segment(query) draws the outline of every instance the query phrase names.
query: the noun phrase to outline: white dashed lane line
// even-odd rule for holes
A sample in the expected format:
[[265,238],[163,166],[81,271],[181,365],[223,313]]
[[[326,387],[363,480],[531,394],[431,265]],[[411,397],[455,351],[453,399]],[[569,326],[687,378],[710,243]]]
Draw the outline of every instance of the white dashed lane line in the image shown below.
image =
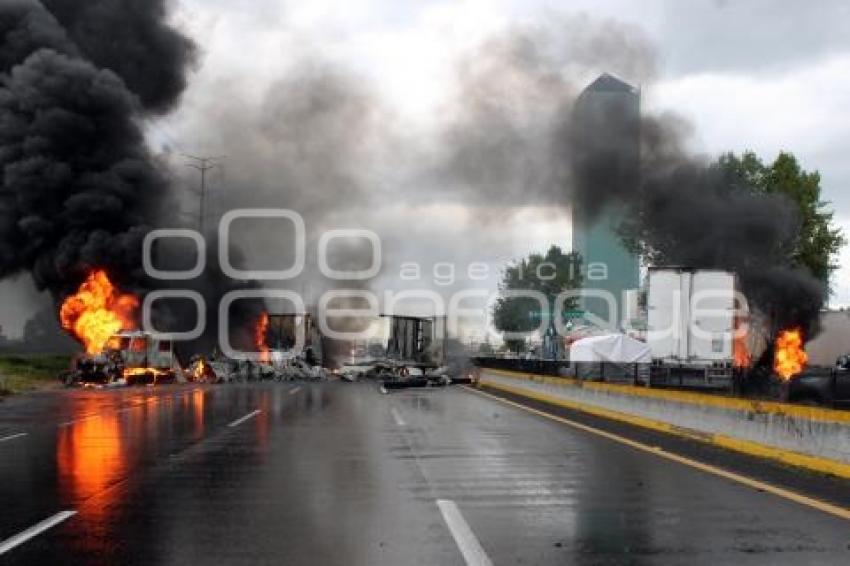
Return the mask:
[[33,538],[68,519],[77,513],[77,511],[67,510],[58,513],[19,533],[9,538],[4,541],[0,542],[0,556]]
[[465,561],[468,566],[492,566],[492,562],[458,508],[454,501],[441,499],[436,502],[449,529]]
[[232,428],[237,426],[250,419],[258,415],[261,411],[258,409],[230,423],[228,426]]
[[391,413],[396,423],[399,427],[405,427],[406,423],[399,413],[395,407],[391,408]]

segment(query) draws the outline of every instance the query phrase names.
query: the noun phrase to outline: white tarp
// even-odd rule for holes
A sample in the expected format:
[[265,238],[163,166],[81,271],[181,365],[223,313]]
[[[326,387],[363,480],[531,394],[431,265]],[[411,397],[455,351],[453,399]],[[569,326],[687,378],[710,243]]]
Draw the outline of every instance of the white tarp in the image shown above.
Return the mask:
[[573,362],[603,362],[626,363],[650,363],[652,359],[652,350],[646,343],[634,339],[622,334],[607,334],[609,335],[594,336],[578,340],[570,346],[569,359]]

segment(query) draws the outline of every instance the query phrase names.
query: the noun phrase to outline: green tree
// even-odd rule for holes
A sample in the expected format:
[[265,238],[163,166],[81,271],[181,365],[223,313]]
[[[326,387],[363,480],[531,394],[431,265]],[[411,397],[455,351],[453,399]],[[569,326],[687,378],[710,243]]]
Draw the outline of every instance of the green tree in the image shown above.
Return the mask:
[[[833,214],[828,203],[821,199],[820,173],[803,171],[794,155],[782,151],[772,163],[766,164],[753,152],[747,151],[739,156],[731,152],[723,154],[708,168],[721,171],[724,184],[732,194],[736,192],[780,196],[789,200],[794,206],[799,217],[800,227],[792,241],[782,243],[782,249],[777,249],[789,266],[806,268],[828,288],[830,276],[837,267],[836,260],[841,248],[846,242],[841,229],[835,225]],[[639,211],[634,221],[625,223],[621,228],[621,235],[626,246],[653,264],[662,264],[679,261],[668,257],[663,246],[654,246],[650,241],[656,233],[656,227],[644,222]]]
[[845,242],[841,229],[834,225],[833,212],[827,208],[829,203],[821,199],[820,175],[817,171],[809,172],[802,169],[794,155],[782,151],[772,163],[766,164],[752,152],[745,152],[740,157],[730,152],[721,156],[717,164],[734,179],[738,180],[735,187],[757,193],[783,195],[796,205],[800,218],[801,226],[791,251],[791,264],[808,268],[813,275],[825,283],[829,283],[830,276],[837,267],[836,258]]
[[[552,245],[545,254],[532,254],[505,267],[499,287],[502,296],[498,298],[493,310],[494,323],[497,329],[503,332],[529,332],[540,326],[541,316],[552,320],[556,297],[562,292],[580,287],[581,283],[581,259],[577,253],[564,253],[560,247]],[[506,291],[529,291],[541,292],[549,303],[546,312],[542,312],[538,301],[530,297],[509,297]],[[525,340],[505,340],[510,350],[519,353],[525,348]],[[575,308],[576,300],[568,300],[564,306],[568,309]]]

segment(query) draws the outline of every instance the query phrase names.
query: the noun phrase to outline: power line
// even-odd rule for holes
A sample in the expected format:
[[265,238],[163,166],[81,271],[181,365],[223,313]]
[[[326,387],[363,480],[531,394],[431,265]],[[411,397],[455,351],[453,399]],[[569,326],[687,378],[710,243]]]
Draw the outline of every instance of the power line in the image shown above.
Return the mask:
[[205,234],[206,202],[206,184],[207,172],[217,167],[222,167],[220,162],[227,156],[196,156],[188,154],[183,154],[183,156],[193,161],[185,165],[199,171],[201,175],[200,182],[200,186],[198,219],[199,231],[201,234]]

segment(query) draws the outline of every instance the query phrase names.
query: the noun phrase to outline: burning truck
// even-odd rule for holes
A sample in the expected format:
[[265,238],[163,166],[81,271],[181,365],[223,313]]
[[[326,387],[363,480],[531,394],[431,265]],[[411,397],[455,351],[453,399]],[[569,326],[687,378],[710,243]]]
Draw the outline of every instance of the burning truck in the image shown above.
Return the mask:
[[739,374],[750,366],[754,356],[760,356],[768,347],[768,335],[764,321],[739,302],[741,295],[737,276],[726,271],[663,267],[649,269],[647,291],[647,341],[652,351],[652,363],[649,374],[649,384],[654,385],[670,385],[725,389],[731,388]]
[[252,360],[247,355],[240,359],[228,358],[216,350],[211,357],[193,356],[188,368],[188,378],[193,381],[218,383],[234,381],[255,381],[264,380],[289,381],[298,379],[315,380],[328,377],[323,365],[322,346],[322,337],[310,313],[284,313],[272,314],[263,310],[254,323],[252,331],[253,344],[256,354]]
[[775,357],[776,373],[787,376],[782,383],[780,394],[782,400],[812,405],[831,405],[835,407],[850,407],[850,354],[839,355],[833,366],[819,366],[807,365],[808,356],[803,347],[803,337],[801,332],[796,330],[783,332],[777,340],[777,351]]
[[649,269],[647,293],[647,341],[652,351],[653,360],[649,373],[649,385],[686,386],[713,389],[739,389],[759,376],[765,376],[786,389],[786,384],[804,372],[808,359],[805,351],[803,330],[797,327],[775,330],[771,319],[746,302],[737,274],[722,270],[657,267]]
[[135,295],[122,293],[116,288],[104,270],[94,270],[85,280],[76,293],[66,298],[59,309],[61,326],[83,345],[85,352],[74,359],[71,369],[60,377],[66,385],[119,385],[152,384],[176,381],[182,372],[173,350],[173,342],[166,337],[156,336],[138,330],[135,321],[135,313],[139,305],[139,300]]

